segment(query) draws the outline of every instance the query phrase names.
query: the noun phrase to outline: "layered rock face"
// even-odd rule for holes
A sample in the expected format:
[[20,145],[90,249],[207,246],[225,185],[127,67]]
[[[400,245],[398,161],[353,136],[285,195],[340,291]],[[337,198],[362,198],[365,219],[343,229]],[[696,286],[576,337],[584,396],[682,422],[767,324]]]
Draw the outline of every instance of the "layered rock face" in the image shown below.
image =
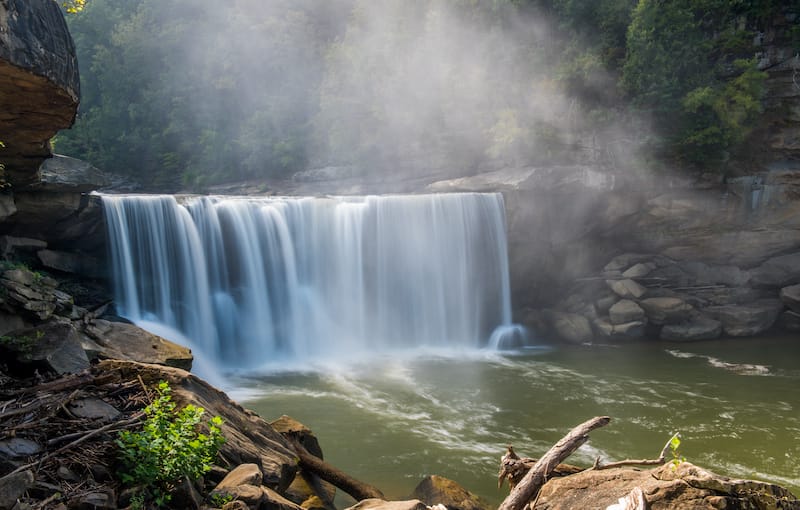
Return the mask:
[[58,130],[71,126],[75,117],[79,100],[79,77],[74,45],[57,2],[50,0],[6,0],[0,3],[0,97],[0,139],[6,146],[0,149],[0,160],[5,166],[6,180],[17,188],[37,181],[39,165],[51,154],[49,141]]

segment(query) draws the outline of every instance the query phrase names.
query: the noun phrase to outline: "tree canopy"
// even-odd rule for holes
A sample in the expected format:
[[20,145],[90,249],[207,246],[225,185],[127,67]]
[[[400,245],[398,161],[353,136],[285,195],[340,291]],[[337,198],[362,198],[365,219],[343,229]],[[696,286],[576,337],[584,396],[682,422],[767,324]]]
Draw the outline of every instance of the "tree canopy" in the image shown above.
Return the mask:
[[89,160],[104,169],[135,177],[148,187],[168,190],[186,187],[197,189],[224,181],[279,179],[309,167],[350,166],[363,174],[391,169],[408,172],[457,168],[464,174],[483,168],[578,161],[590,157],[615,164],[630,163],[637,147],[652,148],[661,160],[701,166],[722,160],[743,141],[760,112],[765,77],[753,59],[752,38],[776,12],[797,7],[770,0],[599,0],[592,2],[577,0],[388,0],[382,3],[368,0],[233,0],[223,3],[205,0],[71,0],[68,21],[79,52],[83,96],[76,127],[57,136],[56,150]]

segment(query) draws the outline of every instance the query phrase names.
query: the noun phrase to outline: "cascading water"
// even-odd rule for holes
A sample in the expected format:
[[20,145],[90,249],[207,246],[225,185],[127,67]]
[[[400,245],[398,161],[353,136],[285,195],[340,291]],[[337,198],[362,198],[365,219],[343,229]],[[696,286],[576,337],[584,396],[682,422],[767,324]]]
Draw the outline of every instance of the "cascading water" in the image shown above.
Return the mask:
[[131,320],[157,322],[180,332],[207,356],[233,367],[254,366],[278,359],[335,356],[416,347],[476,348],[503,342],[504,337],[517,335],[511,321],[504,210],[501,194],[459,194],[317,198],[189,198],[181,205],[173,196],[104,196],[118,312]]

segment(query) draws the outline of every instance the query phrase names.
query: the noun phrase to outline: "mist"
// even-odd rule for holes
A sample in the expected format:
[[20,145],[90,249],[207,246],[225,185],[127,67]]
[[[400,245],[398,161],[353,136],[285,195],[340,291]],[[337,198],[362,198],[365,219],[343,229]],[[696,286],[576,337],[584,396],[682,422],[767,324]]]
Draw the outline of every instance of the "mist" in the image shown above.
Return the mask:
[[578,70],[565,68],[565,47],[580,51],[580,40],[560,29],[557,21],[540,9],[512,2],[364,0],[236,0],[226,2],[175,0],[170,2],[95,0],[71,23],[79,53],[85,94],[76,128],[62,135],[58,148],[88,158],[105,169],[132,175],[151,188],[200,188],[209,184],[241,180],[280,180],[302,171],[327,168],[331,174],[380,179],[402,175],[458,176],[509,167],[584,163],[615,166],[630,158],[634,140],[642,138],[642,122],[632,122],[614,94],[616,79],[596,64]]

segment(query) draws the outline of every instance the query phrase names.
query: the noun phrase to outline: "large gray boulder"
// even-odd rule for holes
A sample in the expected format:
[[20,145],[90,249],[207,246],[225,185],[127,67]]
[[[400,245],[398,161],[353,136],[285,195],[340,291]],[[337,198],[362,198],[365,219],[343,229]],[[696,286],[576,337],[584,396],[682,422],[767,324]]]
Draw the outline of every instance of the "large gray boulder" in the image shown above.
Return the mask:
[[722,323],[701,314],[696,314],[685,322],[674,324],[668,324],[663,327],[660,332],[660,337],[662,340],[675,341],[687,341],[706,340],[718,338],[722,335]]
[[795,284],[800,283],[800,252],[771,258],[756,268],[751,271],[752,279],[752,283],[757,286],[768,287],[784,287]]
[[111,181],[102,171],[85,161],[62,155],[55,154],[50,158],[45,160],[40,167],[40,181],[30,185],[30,189],[49,192],[74,192],[79,193],[93,191],[109,185]]
[[0,345],[0,351],[5,350],[11,353],[18,364],[29,365],[31,373],[34,369],[44,368],[59,374],[77,373],[89,368],[89,360],[81,345],[78,333],[71,323],[57,322],[51,322],[39,326],[11,332],[2,337]]
[[645,312],[640,306],[633,301],[625,299],[624,298],[609,308],[609,316],[611,324],[622,324],[637,321],[641,321],[645,319]]
[[71,126],[76,114],[80,92],[80,86],[75,48],[58,2],[51,0],[5,0],[0,3],[0,138],[6,146],[0,159],[6,166],[6,178],[16,187],[36,182],[39,165],[51,155],[49,141],[58,131]]
[[694,308],[682,299],[675,297],[654,297],[642,300],[639,304],[646,314],[651,323],[658,325],[680,323],[688,320]]
[[765,299],[744,305],[732,305],[708,307],[703,311],[721,322],[725,334],[732,336],[752,336],[765,332],[771,328],[784,308],[781,301],[773,299]]
[[553,330],[555,331],[559,338],[570,343],[579,344],[590,343],[593,338],[593,332],[590,324],[587,318],[581,315],[572,313],[552,312],[550,317]]
[[113,322],[102,319],[96,319],[89,322],[84,328],[85,335],[82,339],[82,345],[89,355],[93,358],[128,360],[170,366],[190,370],[192,365],[193,357],[190,349],[153,334],[133,324],[121,322]]
[[637,340],[643,338],[647,321],[645,319],[618,324],[613,324],[603,318],[596,318],[592,322],[597,332],[603,338],[612,341],[626,341]]
[[782,288],[780,292],[780,297],[784,304],[793,311],[800,314],[800,284],[796,284],[798,285],[794,285]]
[[624,279],[622,280],[607,280],[606,283],[612,291],[622,298],[625,299],[636,299],[640,298],[645,294],[647,289],[631,279]]

